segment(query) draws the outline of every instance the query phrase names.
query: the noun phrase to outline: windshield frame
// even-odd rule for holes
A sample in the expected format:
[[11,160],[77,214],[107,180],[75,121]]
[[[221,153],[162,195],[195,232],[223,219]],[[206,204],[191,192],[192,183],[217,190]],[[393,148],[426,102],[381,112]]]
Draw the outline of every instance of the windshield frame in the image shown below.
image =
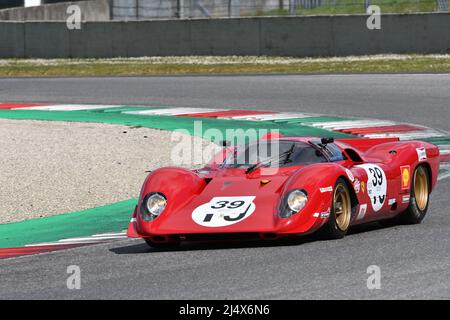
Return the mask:
[[[225,169],[243,169],[247,170],[253,167],[258,168],[261,163],[263,167],[266,162],[269,164],[280,161],[279,157],[269,157],[260,162],[253,164],[248,163],[239,165],[233,164],[227,164],[227,161],[231,155],[236,160],[236,155],[235,153],[238,147],[239,146],[235,146],[231,152],[233,152],[223,159],[225,160],[221,163],[220,168]],[[326,162],[331,162],[330,157],[326,154],[322,148],[315,144],[310,141],[304,141],[279,139],[278,142],[293,144],[294,150],[290,151],[295,153],[295,146],[299,145],[303,145],[305,147],[310,147],[319,152]],[[295,164],[295,163],[291,165],[285,164],[281,166],[277,166],[280,168],[285,167],[292,167],[318,163],[322,162],[310,162],[312,163]],[[258,140],[258,141],[246,144],[244,151],[248,149],[250,145],[255,144],[261,143],[262,142]],[[278,154],[279,156],[286,153],[284,152]],[[274,140],[268,140],[267,143],[269,143]],[[290,157],[291,154],[288,153]]]

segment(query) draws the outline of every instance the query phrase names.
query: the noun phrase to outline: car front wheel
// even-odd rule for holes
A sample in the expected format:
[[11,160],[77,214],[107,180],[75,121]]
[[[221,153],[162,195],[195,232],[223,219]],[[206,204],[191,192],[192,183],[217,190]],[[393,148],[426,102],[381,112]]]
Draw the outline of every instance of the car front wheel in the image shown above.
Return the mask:
[[345,181],[341,178],[337,180],[337,181],[334,187],[333,192],[331,211],[329,218],[327,222],[323,227],[322,231],[322,235],[329,239],[339,239],[344,237],[349,229],[351,216],[351,210],[352,210],[350,193],[347,185]]

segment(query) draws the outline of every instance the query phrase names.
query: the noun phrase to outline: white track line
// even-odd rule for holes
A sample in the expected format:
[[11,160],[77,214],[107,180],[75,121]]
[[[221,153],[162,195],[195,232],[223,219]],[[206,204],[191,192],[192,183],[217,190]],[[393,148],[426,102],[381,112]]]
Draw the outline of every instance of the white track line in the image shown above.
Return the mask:
[[441,162],[439,170],[444,170],[448,171],[444,173],[439,175],[438,177],[438,181],[445,179],[450,177],[450,163],[449,163],[445,162],[447,163],[442,163]]
[[95,238],[91,237],[88,237],[84,238],[78,238],[59,240],[58,243],[67,244],[72,244],[91,243],[102,242],[110,240],[121,239],[126,238],[124,237],[99,237]]
[[217,112],[226,111],[226,109],[218,109],[196,108],[166,108],[164,109],[156,109],[137,111],[127,111],[123,112],[124,114],[147,115],[163,115],[172,116],[203,113],[213,112]]
[[260,114],[239,116],[227,117],[218,117],[221,119],[245,120],[256,121],[260,121],[281,120],[285,120],[301,118],[307,118],[312,116],[310,115],[309,115],[301,113],[274,113],[272,114]]
[[350,121],[345,121],[323,122],[319,122],[311,123],[310,125],[324,129],[337,130],[357,128],[375,127],[388,126],[396,125],[396,123],[391,121],[384,121],[364,120],[354,120]]
[[113,240],[126,239],[127,237],[125,232],[121,232],[119,233],[113,233],[97,234],[92,236],[86,237],[81,237],[62,239],[55,242],[51,242],[34,244],[26,245],[26,247],[41,246],[65,245],[72,244],[86,244],[103,242]]
[[14,110],[30,110],[51,111],[74,111],[93,110],[97,109],[116,108],[123,107],[123,105],[92,105],[72,104],[63,104],[59,105],[52,105],[35,107],[19,108],[11,109]]
[[401,133],[395,132],[379,134],[368,134],[363,137],[370,138],[380,138],[397,137],[401,140],[411,140],[425,138],[438,137],[442,137],[446,136],[445,134],[434,130],[427,130],[423,131],[416,131],[405,133]]
[[450,154],[450,145],[438,145],[439,149],[440,149],[440,153],[441,155],[445,155]]
[[450,177],[450,172],[445,173],[438,176],[438,181],[441,181],[442,180]]
[[126,232],[121,232],[117,233],[113,233],[97,234],[91,236],[93,237],[105,237],[118,236],[116,237],[126,236]]
[[442,163],[441,161],[440,165],[440,169],[449,170],[450,170],[450,162],[444,162]]

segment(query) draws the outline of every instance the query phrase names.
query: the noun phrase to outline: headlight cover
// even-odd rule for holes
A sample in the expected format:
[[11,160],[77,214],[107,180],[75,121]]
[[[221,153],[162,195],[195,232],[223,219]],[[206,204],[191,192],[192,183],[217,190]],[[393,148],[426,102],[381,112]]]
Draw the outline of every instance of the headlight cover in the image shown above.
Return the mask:
[[280,216],[283,218],[289,218],[289,217],[303,209],[306,204],[308,200],[308,198],[306,192],[302,190],[297,189],[292,191],[291,191],[285,199],[284,203],[283,204],[282,209],[280,212]]
[[143,220],[147,221],[151,221],[158,217],[164,210],[167,204],[167,200],[165,196],[161,193],[154,192],[148,194],[144,199],[142,203],[140,212]]

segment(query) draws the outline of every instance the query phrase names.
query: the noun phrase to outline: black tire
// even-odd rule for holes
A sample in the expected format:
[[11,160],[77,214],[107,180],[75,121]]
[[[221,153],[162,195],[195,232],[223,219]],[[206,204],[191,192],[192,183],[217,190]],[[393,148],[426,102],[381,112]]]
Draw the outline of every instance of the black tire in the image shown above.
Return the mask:
[[[343,238],[346,234],[349,228],[351,217],[351,210],[352,205],[351,202],[351,198],[349,189],[345,180],[339,177],[333,189],[333,194],[331,206],[331,211],[330,216],[326,224],[322,228],[318,234],[327,239],[339,239]],[[345,192],[345,200],[343,199],[346,203],[345,205],[341,204],[340,205],[340,208],[337,207],[339,204],[336,199],[337,192],[342,193],[340,192]],[[346,221],[341,221],[342,217],[340,216],[343,214],[347,216],[343,219]],[[339,210],[342,213],[338,214]],[[347,212],[343,212],[344,209]],[[341,207],[345,206],[345,208]]]
[[161,243],[155,242],[149,239],[144,239],[147,245],[152,248],[164,250],[172,250],[177,249],[180,245],[180,243],[178,242],[173,242]]
[[419,224],[424,218],[428,210],[430,190],[430,177],[428,169],[424,165],[416,166],[411,183],[410,202],[408,208],[401,214],[399,218],[401,223],[410,224]]

